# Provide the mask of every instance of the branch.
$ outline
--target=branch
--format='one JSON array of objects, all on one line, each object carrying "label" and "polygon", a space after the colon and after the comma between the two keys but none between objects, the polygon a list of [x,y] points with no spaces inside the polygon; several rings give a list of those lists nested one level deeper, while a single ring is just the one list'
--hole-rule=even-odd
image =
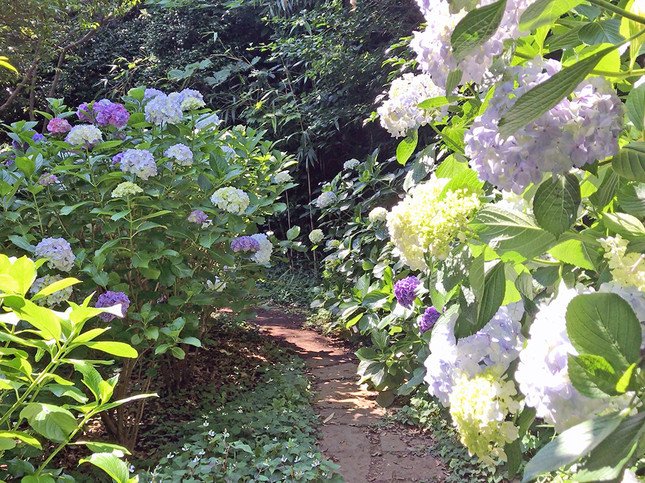
[{"label": "branch", "polygon": [[35,73],[41,60],[40,53],[40,44],[37,49],[35,54],[34,59],[29,69],[25,74],[20,82],[16,87],[11,93],[8,99],[0,107],[0,112],[3,112],[11,104],[21,91],[29,82],[32,77]]}]

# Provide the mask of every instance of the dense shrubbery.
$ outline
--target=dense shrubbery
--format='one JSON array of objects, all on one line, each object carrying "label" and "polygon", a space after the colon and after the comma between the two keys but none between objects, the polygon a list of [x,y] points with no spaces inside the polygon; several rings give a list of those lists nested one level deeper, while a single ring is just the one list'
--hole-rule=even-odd
[{"label": "dense shrubbery", "polygon": [[[371,338],[374,346],[359,350],[361,376],[383,392],[383,402],[426,382],[430,393],[449,409],[452,420],[468,450],[490,465],[502,465],[510,476],[522,469],[525,482],[558,470],[559,477],[588,481],[608,481],[635,478],[629,468],[640,469],[643,383],[640,352],[645,311],[643,268],[645,162],[640,152],[643,134],[642,69],[636,68],[645,22],[634,2],[627,2],[625,10],[605,1],[591,1],[592,6],[546,0],[535,2],[417,1],[429,24],[410,42],[423,73],[394,85],[379,112],[383,126],[395,136],[404,137],[397,150],[397,160],[405,166],[418,144],[417,128],[432,123],[440,140],[414,159],[408,184],[398,203],[376,198],[344,203],[361,173],[340,175],[318,204],[327,220],[342,219],[349,208],[354,214],[349,224],[329,225],[324,234],[315,234],[318,245],[325,234],[331,251],[325,259],[328,283],[319,304],[331,309]],[[546,423],[555,438],[547,444],[525,436]],[[409,91],[412,85],[421,86],[432,98],[423,100]],[[624,105],[615,90],[627,93]],[[629,41],[630,49],[617,50]]]}]

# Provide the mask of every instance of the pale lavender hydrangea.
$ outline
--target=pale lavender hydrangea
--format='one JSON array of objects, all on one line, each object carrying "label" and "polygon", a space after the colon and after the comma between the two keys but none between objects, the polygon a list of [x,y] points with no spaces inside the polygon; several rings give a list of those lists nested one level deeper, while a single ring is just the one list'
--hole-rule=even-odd
[{"label": "pale lavender hydrangea", "polygon": [[255,239],[251,236],[240,236],[231,241],[231,249],[235,252],[248,252],[255,253],[260,250],[260,245],[259,241]]},{"label": "pale lavender hydrangea", "polygon": [[524,338],[521,333],[521,325],[508,306],[502,306],[487,324],[483,328],[473,335],[457,340],[454,333],[458,312],[446,317],[433,328],[430,344],[430,356],[425,360],[426,373],[425,380],[428,384],[429,393],[439,399],[444,406],[448,406],[450,397],[456,380],[463,375],[472,377],[481,372],[488,367],[501,367],[505,370],[518,356],[524,344]]},{"label": "pale lavender hydrangea", "polygon": [[159,125],[164,124],[174,124],[181,121],[183,114],[180,103],[177,99],[173,99],[168,96],[161,94],[159,94],[150,99],[145,106],[144,110],[146,121]]},{"label": "pale lavender hydrangea", "polygon": [[77,146],[83,146],[88,148],[97,143],[102,142],[102,133],[96,126],[89,124],[85,124],[83,125],[78,125],[71,128],[64,140],[68,143]]},{"label": "pale lavender hydrangea", "polygon": [[147,88],[144,92],[144,100],[147,100],[155,97],[160,95],[164,96],[167,95],[163,92],[157,89],[151,88]]},{"label": "pale lavender hydrangea", "polygon": [[203,95],[199,91],[191,89],[185,89],[180,92],[171,93],[169,97],[178,101],[183,111],[199,109],[205,106],[205,103],[203,99]]},{"label": "pale lavender hydrangea", "polygon": [[394,294],[399,304],[405,307],[410,307],[416,298],[416,289],[420,283],[417,277],[413,276],[409,276],[397,281],[394,286]]},{"label": "pale lavender hydrangea", "polygon": [[178,143],[171,146],[166,150],[164,154],[165,156],[174,160],[181,166],[191,166],[193,163],[193,154],[190,148],[182,143]]},{"label": "pale lavender hydrangea", "polygon": [[[520,32],[518,31],[519,17],[534,0],[508,0],[505,12],[500,25],[495,34],[482,45],[467,53],[463,59],[458,62],[453,53],[450,39],[455,27],[466,14],[465,10],[455,13],[451,13],[449,3],[445,0],[416,0],[428,23],[424,31],[415,33],[410,45],[417,55],[417,60],[423,72],[430,75],[433,81],[437,86],[445,88],[448,74],[458,68],[463,72],[462,83],[475,82],[480,83],[492,65],[494,58],[503,52],[505,40],[518,38]],[[477,2],[477,6],[485,6],[495,2],[495,0],[482,0]]]},{"label": "pale lavender hydrangea", "polygon": [[419,330],[421,334],[425,333],[427,331],[432,329],[439,318],[441,314],[433,307],[428,307],[424,312],[419,321]]},{"label": "pale lavender hydrangea", "polygon": [[[107,291],[99,296],[95,305],[96,308],[101,308],[112,307],[119,304],[121,305],[121,314],[120,318],[124,318],[130,305],[130,299],[124,292]],[[102,313],[98,316],[107,322],[109,322],[118,316],[110,313]]]},{"label": "pale lavender hydrangea", "polygon": [[[52,307],[70,299],[73,291],[72,287],[68,286],[53,293],[45,297],[38,299],[35,304]],[[45,275],[45,276],[37,278],[29,290],[33,294],[35,294],[56,282],[57,282],[63,279],[60,275]]]},{"label": "pale lavender hydrangea", "polygon": [[343,167],[344,170],[351,170],[358,167],[361,163],[358,159],[351,159],[344,162]]},{"label": "pale lavender hydrangea", "polygon": [[72,129],[69,123],[66,119],[55,117],[49,121],[47,125],[47,129],[50,133],[55,134],[63,134],[68,132]]},{"label": "pale lavender hydrangea", "polygon": [[315,201],[316,206],[321,209],[333,205],[337,201],[337,197],[335,193],[331,191],[323,191]]},{"label": "pale lavender hydrangea", "polygon": [[257,263],[263,265],[268,265],[270,261],[271,255],[273,250],[273,246],[267,235],[263,233],[258,233],[250,236],[258,242],[260,247],[258,251],[252,255],[251,259]]},{"label": "pale lavender hydrangea", "polygon": [[187,219],[187,220],[192,223],[201,224],[199,225],[206,223],[208,220],[208,216],[201,210],[193,210],[189,215]]},{"label": "pale lavender hydrangea", "polygon": [[50,186],[55,184],[59,182],[57,176],[53,174],[47,173],[43,173],[40,177],[38,181],[38,185],[39,184],[42,186]]},{"label": "pale lavender hydrangea", "polygon": [[37,259],[48,258],[48,267],[55,269],[68,272],[74,267],[75,256],[72,251],[71,246],[65,239],[48,237],[37,244],[34,253]]},{"label": "pale lavender hydrangea", "polygon": [[618,150],[618,137],[622,129],[623,105],[610,85],[604,78],[596,77],[583,81],[573,93],[571,99],[565,98],[555,107],[536,120],[505,139],[500,136],[498,125],[500,119],[511,107],[520,95],[546,80],[560,70],[560,64],[554,60],[543,61],[539,59],[511,69],[515,79],[498,85],[484,113],[476,118],[471,128],[465,133],[466,153],[471,159],[471,167],[478,172],[480,179],[487,181],[501,189],[521,193],[529,184],[541,182],[544,173],[550,172],[559,174],[614,155]]},{"label": "pale lavender hydrangea", "polygon": [[131,173],[143,180],[147,180],[149,177],[157,175],[157,167],[153,156],[150,151],[143,149],[128,149],[123,152],[120,161],[121,170],[126,173]]}]

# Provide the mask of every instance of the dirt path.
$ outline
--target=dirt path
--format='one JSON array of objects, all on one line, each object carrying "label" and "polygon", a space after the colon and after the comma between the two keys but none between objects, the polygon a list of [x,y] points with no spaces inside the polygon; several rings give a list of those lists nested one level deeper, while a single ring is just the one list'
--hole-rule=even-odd
[{"label": "dirt path", "polygon": [[303,330],[301,317],[284,313],[277,309],[257,310],[258,316],[255,322],[273,337],[280,338],[305,361],[314,379],[314,388],[319,393],[314,406],[323,421],[319,446],[325,456],[340,464],[340,472],[348,483],[431,482],[444,482],[446,473],[440,461],[426,453],[432,438],[413,429],[395,426],[385,427],[379,426],[387,412],[375,402],[377,393],[357,386],[356,369],[358,362],[351,350],[313,331]]}]

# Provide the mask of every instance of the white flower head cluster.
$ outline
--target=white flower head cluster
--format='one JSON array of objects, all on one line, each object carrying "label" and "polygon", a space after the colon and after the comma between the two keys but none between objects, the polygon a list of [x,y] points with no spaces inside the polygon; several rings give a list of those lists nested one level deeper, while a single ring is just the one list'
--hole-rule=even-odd
[{"label": "white flower head cluster", "polygon": [[506,211],[517,212],[528,214],[532,214],[532,208],[530,202],[521,195],[511,191],[501,190],[501,200],[495,202],[494,206]]},{"label": "white flower head cluster", "polygon": [[266,234],[262,233],[256,234],[250,236],[254,239],[259,243],[260,249],[251,256],[251,260],[252,260],[261,265],[265,265],[269,264],[271,256],[273,250],[273,246],[271,242],[268,238]]},{"label": "white flower head cluster", "polygon": [[362,163],[357,159],[353,158],[344,162],[343,167],[344,170],[351,170],[356,168]]},{"label": "white flower head cluster", "polygon": [[178,102],[182,110],[185,111],[199,109],[205,106],[203,96],[199,91],[191,89],[185,89],[179,92],[175,92],[171,93],[168,97],[174,101]]},{"label": "white flower head cluster", "polygon": [[129,196],[138,194],[143,192],[143,189],[136,184],[129,181],[119,183],[116,187],[112,192],[111,195],[112,198],[125,198]]},{"label": "white flower head cluster", "polygon": [[178,143],[171,146],[166,150],[164,154],[165,156],[174,160],[181,166],[191,166],[193,163],[193,153],[190,148],[182,143]]},{"label": "white flower head cluster", "polygon": [[445,186],[449,182],[449,178],[437,178],[434,174],[431,179],[416,186],[410,191],[404,200],[395,206],[387,216],[387,226],[391,240],[399,251],[404,261],[410,268],[419,270],[425,268],[424,254],[429,253],[432,257],[443,258],[448,255],[452,244],[455,239],[462,236],[468,224],[480,206],[479,193],[464,189],[454,191],[449,190],[441,197]]},{"label": "white flower head cluster", "polygon": [[323,191],[319,197],[315,201],[316,206],[322,209],[332,205],[337,202],[337,197],[335,193],[331,191]]},{"label": "white flower head cluster", "polygon": [[514,376],[527,405],[536,409],[537,416],[554,425],[558,433],[581,422],[606,407],[608,403],[606,399],[590,399],[580,394],[574,387],[568,375],[568,354],[577,355],[577,352],[571,343],[566,331],[566,309],[571,300],[581,293],[576,288],[568,289],[561,283],[557,296],[548,303],[540,303],[536,317],[531,326],[526,346],[520,353],[518,366]]},{"label": "white flower head cluster", "polygon": [[381,126],[385,129],[394,137],[404,137],[408,131],[439,120],[447,114],[447,106],[437,109],[424,110],[418,107],[420,103],[428,99],[445,95],[444,91],[433,83],[429,75],[423,74],[416,75],[408,73],[392,82],[388,93],[388,97],[377,110],[380,120]]},{"label": "white flower head cluster", "polygon": [[281,171],[272,176],[272,182],[275,184],[283,184],[288,183],[292,181],[292,177],[288,171]]},{"label": "white flower head cluster", "polygon": [[508,306],[503,306],[481,330],[470,336],[457,340],[454,334],[455,324],[458,317],[456,313],[436,325],[433,330],[430,345],[430,356],[426,359],[425,364],[427,371],[425,380],[428,384],[430,393],[436,397],[446,406],[450,404],[449,400],[457,379],[461,374],[471,378],[487,367],[500,367],[506,369],[517,357],[523,347],[524,339],[521,333],[521,325]]},{"label": "white flower head cluster", "polygon": [[613,278],[616,283],[625,286],[632,286],[645,293],[645,255],[637,252],[627,253],[628,240],[623,239],[620,235],[600,239],[602,247],[605,251],[605,255]]},{"label": "white flower head cluster", "polygon": [[203,115],[199,117],[195,124],[195,130],[200,131],[207,129],[215,129],[223,122],[216,113],[211,113],[209,114]]},{"label": "white flower head cluster", "polygon": [[517,395],[515,384],[511,381],[504,381],[502,374],[506,371],[504,367],[493,366],[472,377],[462,374],[456,379],[453,391],[450,396],[450,412],[453,422],[459,432],[461,442],[468,448],[470,455],[475,454],[484,462],[492,466],[497,464],[497,458],[507,462],[507,456],[504,451],[504,446],[518,438],[519,434],[518,428],[510,421],[506,421],[507,415],[518,413],[521,404],[513,397]]},{"label": "white flower head cluster", "polygon": [[[427,22],[425,30],[421,32],[415,32],[411,47],[417,55],[417,60],[423,72],[430,75],[434,83],[441,88],[445,88],[448,74],[457,69],[463,72],[462,83],[472,82],[481,83],[485,75],[492,65],[494,58],[502,53],[504,49],[504,41],[517,38],[520,32],[518,28],[519,18],[524,11],[534,0],[507,0],[506,9],[499,27],[492,37],[482,45],[471,50],[458,62],[453,53],[451,43],[451,36],[457,24],[466,15],[466,11],[462,10],[453,14],[448,0],[416,0]],[[492,4],[496,0],[482,0],[476,3],[478,7]],[[469,2],[471,8],[475,2]]]},{"label": "white flower head cluster", "polygon": [[99,128],[90,124],[85,124],[72,127],[64,140],[68,143],[77,146],[90,146],[102,141],[102,134]]},{"label": "white flower head cluster", "polygon": [[[39,305],[55,306],[65,301],[69,300],[72,294],[72,286],[67,287],[59,290],[47,296],[36,301],[35,303]],[[62,277],[58,275],[46,275],[36,279],[30,289],[31,293],[35,294],[52,284],[62,279]]]},{"label": "white flower head cluster", "polygon": [[386,223],[388,213],[386,209],[382,207],[376,207],[369,212],[368,217],[369,221],[374,224],[379,223]]},{"label": "white flower head cluster", "polygon": [[123,152],[120,161],[121,170],[126,173],[131,173],[143,180],[148,180],[150,176],[157,176],[157,166],[151,152],[144,149],[128,149]]},{"label": "white flower head cluster", "polygon": [[223,187],[214,192],[210,199],[212,203],[222,210],[232,214],[239,215],[244,214],[250,203],[249,195],[239,188],[229,187]]},{"label": "white flower head cluster", "polygon": [[309,239],[313,244],[317,244],[321,242],[324,238],[324,235],[321,229],[313,229],[309,234]]},{"label": "white flower head cluster", "polygon": [[478,172],[480,179],[487,181],[501,189],[521,193],[532,183],[540,183],[545,172],[560,174],[568,172],[574,167],[579,167],[615,155],[618,150],[618,137],[623,128],[623,104],[605,79],[597,77],[583,81],[573,93],[571,99],[565,98],[559,104],[537,119],[504,140],[499,133],[499,121],[523,93],[546,80],[560,70],[561,66],[557,61],[537,59],[522,66],[517,66],[510,69],[514,79],[497,86],[485,112],[476,118],[473,124],[464,136],[466,155],[471,158],[471,167]]},{"label": "white flower head cluster", "polygon": [[173,98],[164,94],[159,94],[150,99],[145,106],[144,110],[146,121],[150,122],[157,125],[166,124],[176,124],[182,120],[183,114],[181,104],[176,98]]}]

